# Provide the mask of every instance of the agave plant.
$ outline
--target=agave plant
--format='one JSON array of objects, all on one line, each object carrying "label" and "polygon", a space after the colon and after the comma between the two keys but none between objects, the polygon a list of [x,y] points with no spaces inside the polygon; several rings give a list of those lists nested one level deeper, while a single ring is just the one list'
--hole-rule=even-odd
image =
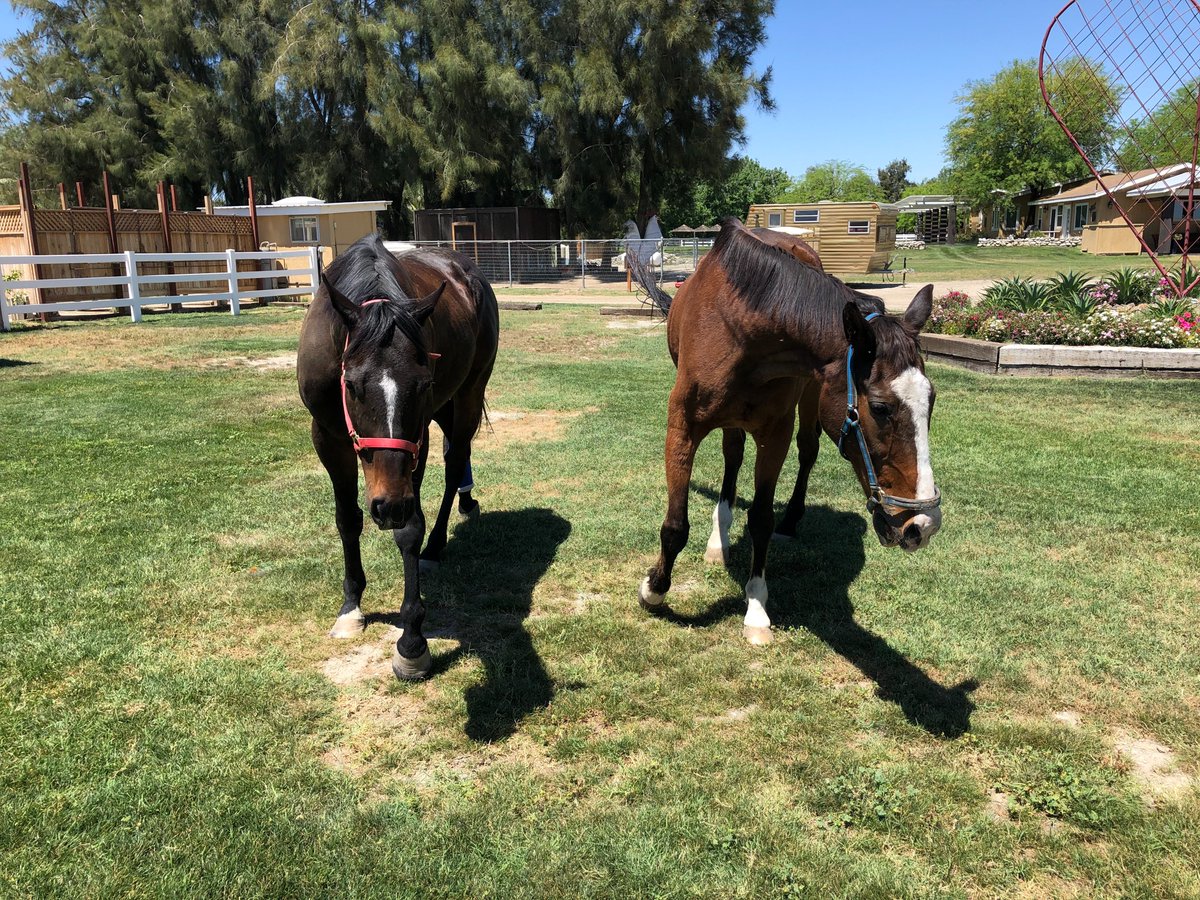
[{"label": "agave plant", "polygon": [[1045,282],[1027,282],[1022,291],[1016,296],[1016,310],[1023,312],[1043,311],[1051,307],[1054,303],[1058,293],[1053,285]]},{"label": "agave plant", "polygon": [[1072,303],[1081,295],[1087,292],[1091,284],[1091,280],[1088,276],[1071,271],[1066,273],[1060,273],[1050,279],[1049,286],[1054,296],[1055,301],[1060,305]]},{"label": "agave plant", "polygon": [[1018,309],[1018,298],[1024,294],[1030,282],[1024,278],[1015,276],[997,281],[983,291],[981,306],[996,309]]},{"label": "agave plant", "polygon": [[1112,288],[1116,295],[1114,302],[1120,305],[1150,302],[1153,292],[1157,280],[1154,275],[1143,270],[1137,270],[1130,267],[1125,267],[1109,273],[1103,279],[1103,283]]},{"label": "agave plant", "polygon": [[1057,308],[1070,315],[1080,319],[1085,319],[1093,313],[1099,304],[1089,291],[1075,295],[1057,296],[1055,304]]},{"label": "agave plant", "polygon": [[1161,298],[1147,308],[1152,317],[1158,318],[1177,317],[1194,311],[1196,303],[1191,297],[1180,297],[1173,295],[1168,295]]}]

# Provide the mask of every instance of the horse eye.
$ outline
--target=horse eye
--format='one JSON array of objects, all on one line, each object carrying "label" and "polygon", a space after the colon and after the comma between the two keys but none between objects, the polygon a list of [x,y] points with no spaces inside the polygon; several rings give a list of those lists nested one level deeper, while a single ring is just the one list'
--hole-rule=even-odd
[{"label": "horse eye", "polygon": [[891,415],[891,409],[887,404],[872,402],[870,405],[870,410],[873,416],[879,419],[888,419]]},{"label": "horse eye", "polygon": [[359,382],[347,380],[346,383],[347,390],[351,397],[355,399],[359,399]]}]

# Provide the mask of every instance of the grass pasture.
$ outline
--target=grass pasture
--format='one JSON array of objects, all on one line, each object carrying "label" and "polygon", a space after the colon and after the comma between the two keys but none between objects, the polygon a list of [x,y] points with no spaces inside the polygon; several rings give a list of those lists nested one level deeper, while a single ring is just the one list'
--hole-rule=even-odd
[{"label": "grass pasture", "polygon": [[[325,635],[340,602],[340,560],[328,482],[312,451],[290,364],[302,312],[286,309],[37,327],[0,337],[0,636],[0,894],[12,896],[459,897],[1200,897],[1200,666],[1196,635],[1200,398],[1191,382],[1000,380],[935,365],[934,466],[945,500],[945,526],[929,549],[911,557],[877,546],[847,465],[824,440],[798,542],[773,545],[768,573],[777,640],[765,649],[741,642],[741,584],[749,567],[742,507],[730,573],[701,560],[721,461],[715,437],[702,447],[691,499],[692,541],[677,565],[672,617],[651,619],[636,606],[635,590],[654,554],[665,501],[661,454],[671,369],[662,328],[565,307],[503,315],[502,352],[490,394],[494,428],[479,439],[474,459],[483,517],[454,531],[439,573],[424,582],[435,677],[403,686],[389,674],[391,624],[378,615],[360,640],[334,643]],[[386,614],[400,594],[400,558],[387,535],[365,533],[366,611]]]},{"label": "grass pasture", "polygon": [[[923,250],[912,251],[896,250],[894,254],[897,270],[903,258],[914,271],[908,275],[910,280],[940,281],[988,279],[1002,279],[1016,276],[1035,279],[1047,279],[1057,274],[1073,271],[1096,279],[1120,268],[1157,271],[1147,255],[1098,255],[1082,252],[1077,248],[1031,247],[1014,248],[1008,247],[981,248],[972,243],[948,245],[929,245]],[[1169,268],[1177,262],[1176,257],[1164,256],[1162,261]]]}]

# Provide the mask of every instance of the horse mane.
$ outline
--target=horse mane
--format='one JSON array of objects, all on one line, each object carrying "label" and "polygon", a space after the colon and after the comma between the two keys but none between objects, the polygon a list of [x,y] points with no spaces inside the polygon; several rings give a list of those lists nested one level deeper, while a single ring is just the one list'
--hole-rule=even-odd
[{"label": "horse mane", "polygon": [[[886,313],[882,298],[852,290],[835,277],[803,263],[782,248],[759,240],[737,218],[723,219],[712,253],[723,269],[730,284],[748,308],[817,338],[828,337],[834,332],[843,341],[842,311],[847,302],[853,302],[863,314]],[[877,354],[911,365],[919,364],[915,335],[909,334],[900,320],[884,315],[879,321],[896,327],[876,327]]]},{"label": "horse mane", "polygon": [[[350,335],[348,353],[366,346],[377,346],[389,342],[395,327],[424,354],[426,351],[423,330],[410,308],[414,300],[406,295],[397,278],[398,262],[384,245],[382,238],[376,233],[355,243],[334,259],[327,271],[327,277],[339,292],[360,306],[358,323]],[[363,301],[385,297],[390,302],[363,306]]]}]

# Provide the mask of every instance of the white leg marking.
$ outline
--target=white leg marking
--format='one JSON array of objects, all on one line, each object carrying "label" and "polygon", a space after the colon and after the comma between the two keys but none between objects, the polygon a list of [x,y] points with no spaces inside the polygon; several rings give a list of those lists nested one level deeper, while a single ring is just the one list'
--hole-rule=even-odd
[{"label": "white leg marking", "polygon": [[384,373],[380,379],[380,386],[384,393],[387,411],[388,438],[394,438],[394,425],[398,393],[398,386],[390,374]]},{"label": "white leg marking", "polygon": [[729,505],[725,500],[721,500],[716,506],[712,517],[713,529],[707,543],[705,554],[705,558],[707,562],[729,564],[729,531],[732,520],[732,511]]},{"label": "white leg marking", "polygon": [[[929,430],[931,386],[925,375],[918,368],[910,367],[893,381],[891,388],[911,414],[914,426],[917,469],[916,499],[927,499],[934,496],[935,484],[930,458]],[[941,511],[939,507],[913,517],[911,523],[921,530],[921,540],[919,546],[924,546],[941,525]]]},{"label": "white leg marking", "polygon": [[365,618],[360,608],[356,608],[350,612],[338,616],[329,634],[332,638],[351,638],[356,637],[364,631],[366,626]]},{"label": "white leg marking", "polygon": [[747,611],[744,621],[743,635],[750,644],[760,645],[770,643],[772,639],[770,628],[771,623],[765,608],[768,597],[767,585],[763,577],[757,576],[750,579],[745,588]]},{"label": "white leg marking", "polygon": [[644,607],[651,608],[661,606],[665,600],[665,596],[654,592],[650,589],[649,582],[649,578],[647,575],[643,580],[639,588],[639,600]]}]

